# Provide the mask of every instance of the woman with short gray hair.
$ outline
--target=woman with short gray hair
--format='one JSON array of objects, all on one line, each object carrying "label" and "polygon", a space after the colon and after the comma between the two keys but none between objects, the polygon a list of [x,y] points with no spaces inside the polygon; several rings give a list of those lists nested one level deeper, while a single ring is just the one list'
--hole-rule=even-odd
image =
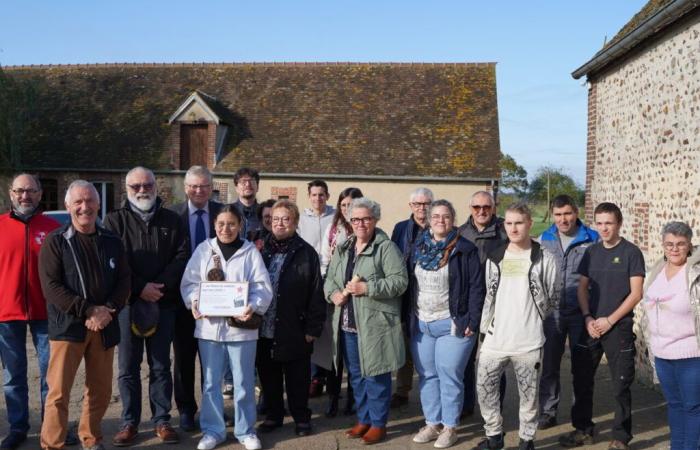
[{"label": "woman with short gray hair", "polygon": [[336,248],[329,265],[324,286],[325,299],[335,306],[333,313],[333,357],[337,368],[339,356],[343,354],[356,401],[358,421],[356,425],[345,433],[348,438],[362,439],[364,444],[374,444],[385,439],[391,395],[391,373],[404,365],[405,355],[403,331],[401,321],[401,297],[407,287],[408,281],[406,266],[399,249],[382,230],[376,227],[381,212],[379,204],[364,197],[353,200],[349,208],[349,219],[353,232],[352,236]]},{"label": "woman with short gray hair", "polygon": [[645,283],[643,306],[646,313],[646,321],[643,328],[653,354],[657,374],[668,405],[668,420],[671,433],[671,450],[699,449],[700,447],[700,362],[700,252],[694,251],[691,242],[693,234],[692,229],[684,222],[670,222],[662,228],[662,244],[664,255],[653,267]]}]

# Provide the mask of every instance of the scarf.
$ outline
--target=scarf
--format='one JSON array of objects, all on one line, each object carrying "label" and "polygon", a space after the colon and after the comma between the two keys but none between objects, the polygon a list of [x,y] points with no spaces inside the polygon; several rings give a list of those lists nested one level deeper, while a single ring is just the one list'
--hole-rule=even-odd
[{"label": "scarf", "polygon": [[457,229],[453,229],[443,241],[434,241],[432,237],[432,233],[428,230],[419,235],[416,240],[417,244],[415,250],[415,257],[418,264],[425,270],[429,270],[434,271],[444,266],[447,262],[451,250],[455,247],[458,237]]},{"label": "scarf", "polygon": [[287,253],[289,246],[289,244],[292,240],[295,235],[283,240],[277,240],[274,235],[275,234],[270,233],[269,240],[269,249],[271,254],[280,253]]}]

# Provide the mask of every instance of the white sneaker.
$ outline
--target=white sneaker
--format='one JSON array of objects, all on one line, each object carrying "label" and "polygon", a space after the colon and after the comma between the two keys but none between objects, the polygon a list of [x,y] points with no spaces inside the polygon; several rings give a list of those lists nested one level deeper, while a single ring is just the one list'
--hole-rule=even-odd
[{"label": "white sneaker", "polygon": [[413,442],[418,443],[427,443],[436,439],[437,439],[440,434],[440,430],[437,426],[431,425],[426,425],[421,428],[417,434],[412,438]]},{"label": "white sneaker", "polygon": [[209,434],[205,434],[200,440],[197,447],[197,450],[210,450],[215,448],[219,444],[225,440],[218,440],[213,436]]},{"label": "white sneaker", "polygon": [[250,434],[252,435],[247,435],[241,442],[241,443],[245,448],[247,450],[260,450],[262,447],[261,442],[258,437],[254,434]]},{"label": "white sneaker", "polygon": [[457,437],[456,429],[449,427],[444,427],[437,439],[434,445],[435,448],[446,448],[450,447],[455,444],[458,438]]}]

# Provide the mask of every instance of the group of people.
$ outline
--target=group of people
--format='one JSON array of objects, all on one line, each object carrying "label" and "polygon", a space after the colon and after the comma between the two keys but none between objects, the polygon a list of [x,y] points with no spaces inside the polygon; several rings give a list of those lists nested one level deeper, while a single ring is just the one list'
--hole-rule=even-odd
[{"label": "group of people", "polygon": [[[184,176],[185,202],[165,208],[152,170],[139,166],[125,176],[126,201],[99,223],[100,199],[92,183],[73,180],[64,199],[72,220],[63,227],[40,212],[40,181],[29,173],[16,176],[9,191],[13,209],[0,217],[0,271],[6,284],[0,295],[0,354],[4,368],[4,389],[10,430],[0,449],[20,447],[29,429],[26,333],[31,333],[39,364],[42,413],[41,448],[62,450],[69,439],[68,400],[81,361],[85,365],[85,392],[77,435],[83,449],[104,449],[100,424],[110,400],[114,348],[118,346],[118,385],[122,408],[120,431],[111,440],[116,447],[136,444],[141,418],[141,366],[145,349],[148,370],[148,393],[155,433],[163,443],[179,442],[179,434],[170,423],[174,396],[182,431],[194,431],[197,411],[202,436],[197,449],[213,449],[226,440],[225,390],[234,398],[234,436],[247,449],[261,449],[259,435],[283,426],[285,393],[297,436],[313,433],[308,398],[325,385],[328,395],[327,417],[337,415],[344,368],[348,375],[348,412],[355,410],[358,420],[344,435],[370,445],[385,440],[390,409],[407,403],[415,369],[425,422],[412,439],[442,449],[455,445],[461,416],[473,414],[478,401],[486,435],[474,450],[504,449],[503,409],[506,367],[513,366],[519,398],[519,450],[533,450],[536,430],[556,426],[560,394],[560,364],[568,338],[571,355],[574,396],[571,413],[572,431],[558,440],[566,448],[594,443],[593,380],[603,353],[607,359],[616,407],[610,449],[627,449],[631,438],[631,386],[635,373],[634,308],[642,299],[647,321],[643,327],[667,402],[672,449],[699,449],[700,434],[700,257],[693,252],[691,227],[681,222],[670,222],[662,231],[663,258],[647,274],[641,250],[620,236],[622,213],[614,203],[601,203],[594,210],[595,231],[582,223],[574,200],[562,194],[551,201],[552,226],[535,239],[531,239],[532,213],[525,203],[510,205],[500,219],[492,194],[481,190],[470,197],[470,218],[459,227],[454,206],[423,187],[410,193],[410,218],[395,225],[391,237],[378,226],[382,208],[355,187],[343,189],[333,209],[327,184],[319,179],[307,184],[311,207],[302,211],[288,199],[257,202],[259,174],[244,167],[233,176],[239,200],[228,206],[212,201],[212,175],[205,167],[192,166]],[[239,314],[226,317],[202,314],[201,282],[233,281],[247,288],[246,302]],[[198,407],[194,389],[199,355],[202,405]],[[256,378],[262,391],[256,406]],[[259,409],[266,417],[256,425]],[[392,372],[397,383],[392,395]]]}]

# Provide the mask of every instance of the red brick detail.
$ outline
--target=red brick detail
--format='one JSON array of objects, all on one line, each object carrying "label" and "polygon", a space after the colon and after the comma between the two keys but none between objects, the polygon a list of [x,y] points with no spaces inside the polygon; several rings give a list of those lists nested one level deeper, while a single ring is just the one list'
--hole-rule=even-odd
[{"label": "red brick detail", "polygon": [[213,190],[218,192],[218,201],[222,203],[230,203],[231,201],[229,198],[229,182],[213,182]]},{"label": "red brick detail", "polygon": [[271,195],[273,199],[277,200],[281,198],[287,198],[295,203],[297,199],[297,187],[271,187]]},{"label": "red brick detail", "polygon": [[585,201],[585,220],[592,224],[594,205],[593,200],[591,196],[591,192],[594,181],[594,173],[596,157],[596,149],[597,143],[596,138],[597,116],[597,82],[591,82],[588,94],[588,117],[587,140],[586,153],[587,151],[586,172]]},{"label": "red brick detail", "polygon": [[207,141],[207,168],[211,171],[214,167],[215,163],[216,141],[217,123],[209,122],[207,132],[208,132]]},{"label": "red brick detail", "polygon": [[633,211],[632,238],[634,242],[643,252],[647,252],[649,249],[649,203],[643,202],[635,202]]}]

